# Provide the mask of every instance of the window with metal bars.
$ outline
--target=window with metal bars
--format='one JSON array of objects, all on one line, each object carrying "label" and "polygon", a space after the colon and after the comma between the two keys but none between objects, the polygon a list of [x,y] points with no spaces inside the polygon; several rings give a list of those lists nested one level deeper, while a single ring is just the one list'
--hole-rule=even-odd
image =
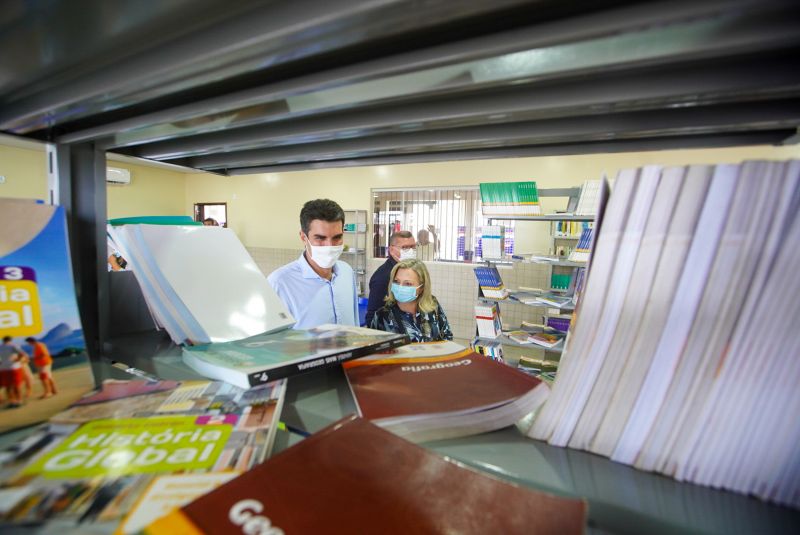
[{"label": "window with metal bars", "polygon": [[[456,187],[391,189],[373,189],[373,254],[376,259],[388,256],[388,242],[392,233],[402,230],[411,231],[417,241],[417,258],[424,261],[471,262],[482,259],[481,240],[482,228],[488,225],[488,220],[482,214],[479,188],[475,186]],[[506,254],[514,254],[514,221],[501,221],[493,220],[493,224],[505,226],[505,238],[504,247]]]}]

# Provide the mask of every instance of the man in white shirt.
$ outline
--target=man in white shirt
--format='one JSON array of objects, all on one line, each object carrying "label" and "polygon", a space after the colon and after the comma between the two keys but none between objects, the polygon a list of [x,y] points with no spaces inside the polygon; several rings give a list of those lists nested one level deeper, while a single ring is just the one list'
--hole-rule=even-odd
[{"label": "man in white shirt", "polygon": [[318,199],[305,203],[300,214],[300,238],[304,245],[304,251],[297,260],[276,270],[268,276],[268,281],[296,320],[295,328],[306,329],[329,323],[357,326],[359,316],[355,273],[350,265],[338,259],[343,250],[344,228],[344,212],[338,204],[328,199]]}]

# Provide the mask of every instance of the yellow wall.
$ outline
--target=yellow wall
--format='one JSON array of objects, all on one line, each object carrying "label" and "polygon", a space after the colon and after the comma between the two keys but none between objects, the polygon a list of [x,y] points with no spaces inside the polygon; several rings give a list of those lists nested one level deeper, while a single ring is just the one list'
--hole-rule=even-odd
[{"label": "yellow wall", "polygon": [[109,161],[109,166],[128,169],[131,173],[131,183],[127,185],[119,185],[109,184],[107,189],[108,201],[107,210],[109,218],[149,215],[192,215],[192,211],[186,211],[184,202],[187,178],[194,175],[164,169],[115,161]]},{"label": "yellow wall", "polygon": [[[364,167],[263,174],[232,177],[222,177],[210,175],[187,175],[186,213],[191,213],[195,202],[227,202],[229,227],[236,232],[245,245],[255,247],[300,248],[298,212],[306,200],[326,197],[335,200],[345,209],[370,209],[370,188],[476,185],[483,181],[535,180],[540,188],[549,188],[579,185],[588,179],[599,178],[604,173],[613,180],[619,169],[653,164],[672,165],[703,163],[733,163],[748,159],[779,159],[800,158],[800,146],[780,147],[759,146],[740,148],[668,151],[506,159]],[[526,252],[541,251],[547,240],[526,243],[523,233],[518,233],[519,250]],[[545,211],[555,208],[544,204]],[[529,232],[542,237],[543,232]]]},{"label": "yellow wall", "polygon": [[46,199],[48,195],[47,190],[47,178],[46,155],[45,150],[25,149],[0,145],[0,175],[5,176],[5,182],[0,185],[0,197],[15,198]]},{"label": "yellow wall", "polygon": [[[109,161],[109,166],[128,169],[131,173],[132,180],[130,185],[108,185],[108,218],[142,215],[191,215],[192,211],[185,211],[185,195],[187,178],[194,175],[160,168],[115,161]],[[5,176],[6,180],[0,187],[0,197],[45,199],[47,195],[47,179],[46,152],[44,146],[30,149],[0,145],[0,175]]]}]

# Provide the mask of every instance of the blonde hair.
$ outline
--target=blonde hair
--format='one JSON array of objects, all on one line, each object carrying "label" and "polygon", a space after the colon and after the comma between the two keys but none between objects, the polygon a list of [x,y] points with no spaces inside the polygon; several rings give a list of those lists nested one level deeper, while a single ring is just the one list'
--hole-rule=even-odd
[{"label": "blonde hair", "polygon": [[416,259],[409,259],[398,262],[392,270],[389,279],[389,285],[385,301],[388,306],[392,306],[397,303],[391,289],[391,286],[398,270],[403,269],[408,269],[412,270],[418,275],[422,288],[422,292],[417,301],[418,308],[421,312],[428,313],[434,312],[437,308],[438,304],[431,291],[430,277],[427,268],[423,262]]}]

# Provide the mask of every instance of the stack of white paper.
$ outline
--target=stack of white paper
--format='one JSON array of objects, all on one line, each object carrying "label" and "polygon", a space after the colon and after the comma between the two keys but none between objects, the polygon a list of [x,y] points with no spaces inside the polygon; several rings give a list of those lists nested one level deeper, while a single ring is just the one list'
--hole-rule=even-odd
[{"label": "stack of white paper", "polygon": [[149,305],[159,324],[163,325],[175,343],[203,343],[232,341],[267,332],[272,332],[290,327],[294,324],[294,320],[233,231],[219,227],[136,224],[109,228],[109,232],[123,255],[128,260]]},{"label": "stack of white paper", "polygon": [[785,162],[748,162],[741,164],[621,172],[599,232],[584,295],[549,399],[536,418],[529,432],[531,436],[609,456],[614,460],[700,484],[729,489],[796,507],[800,506],[800,364],[800,299],[800,280],[796,272],[800,257],[800,161]]}]

